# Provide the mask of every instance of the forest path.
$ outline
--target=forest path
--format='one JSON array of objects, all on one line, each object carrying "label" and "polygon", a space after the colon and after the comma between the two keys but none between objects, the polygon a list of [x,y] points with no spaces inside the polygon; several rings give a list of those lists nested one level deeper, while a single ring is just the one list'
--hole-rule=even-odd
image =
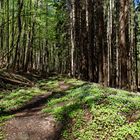
[{"label": "forest path", "polygon": [[[56,121],[54,117],[50,115],[43,114],[41,111],[45,106],[45,105],[49,99],[50,98],[57,95],[57,92],[54,92],[54,94],[53,91],[45,94],[34,97],[31,101],[24,106],[22,107],[18,110],[14,112],[15,117],[8,121],[6,123],[3,129],[6,136],[5,140],[57,140],[61,131],[62,127],[62,123],[57,121]],[[61,81],[58,83],[62,93],[65,90],[69,89],[70,85],[66,84],[62,81]]]}]

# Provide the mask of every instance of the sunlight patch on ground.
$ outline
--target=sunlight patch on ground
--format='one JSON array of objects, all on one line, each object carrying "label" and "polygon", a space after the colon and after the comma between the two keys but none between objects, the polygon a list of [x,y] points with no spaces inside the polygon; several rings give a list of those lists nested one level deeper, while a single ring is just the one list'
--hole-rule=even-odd
[{"label": "sunlight patch on ground", "polygon": [[[121,139],[119,140],[128,139],[132,139],[136,140],[140,138],[140,96],[132,92],[103,87],[97,84],[89,83],[79,80],[61,77],[52,77],[47,80],[42,80],[38,82],[34,88],[18,89],[6,94],[1,97],[2,102],[0,103],[1,109],[5,110],[9,110],[13,108],[17,108],[21,106],[31,99],[35,96],[46,93],[51,90],[54,94],[47,102],[41,112],[52,115],[59,121],[63,122],[64,126],[62,134],[62,140],[73,140],[77,139],[82,140],[100,139],[102,140],[106,139],[110,140],[114,140]],[[7,119],[6,115],[1,116],[1,122]]]}]

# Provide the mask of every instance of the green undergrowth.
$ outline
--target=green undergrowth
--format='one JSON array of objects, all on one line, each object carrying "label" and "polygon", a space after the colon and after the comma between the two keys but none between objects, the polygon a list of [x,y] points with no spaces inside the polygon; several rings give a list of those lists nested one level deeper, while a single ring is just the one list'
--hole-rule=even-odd
[{"label": "green undergrowth", "polygon": [[72,79],[66,77],[58,76],[60,77],[57,76],[55,77],[51,77],[46,80],[47,79],[41,80],[39,81],[38,84],[40,88],[40,89],[49,91],[58,92],[62,90],[60,87],[60,86],[62,83],[65,84],[72,86],[72,87],[77,85],[77,86],[82,84],[83,83],[85,82],[78,80],[74,79],[70,78]]},{"label": "green undergrowth", "polygon": [[0,108],[2,112],[3,112],[7,111],[6,112],[10,110],[16,109],[20,107],[26,103],[26,102],[30,101],[33,97],[38,95],[43,94],[46,92],[42,90],[37,87],[32,87],[34,88],[29,88],[21,89],[13,90],[12,92],[6,93],[1,93],[2,98],[0,104]]},{"label": "green undergrowth", "polygon": [[[140,96],[137,95],[140,93],[134,93],[126,91],[109,88],[106,88],[97,84],[89,83],[74,79],[65,77],[58,76],[56,77],[52,77],[46,80],[42,80],[38,81],[35,87],[31,88],[24,88],[11,91],[13,92],[4,93],[0,93],[0,99],[1,97],[0,105],[0,109],[6,111],[16,108],[20,107],[25,104],[29,101],[35,96],[42,94],[46,94],[48,92],[53,92],[53,96],[47,101],[43,108],[42,112],[53,115],[57,120],[62,122],[64,127],[61,136],[61,140],[136,140],[140,139]],[[0,115],[0,122],[3,122],[8,119],[12,117],[5,114]],[[0,132],[0,137],[2,135]]]},{"label": "green undergrowth", "polygon": [[66,79],[64,83],[71,83],[72,87],[67,90],[62,92],[58,92],[58,96],[54,96],[46,105],[46,106],[42,111],[53,116],[60,121],[62,121],[64,126],[61,140],[119,140],[125,140],[129,139],[136,140],[140,139],[140,96],[134,93],[121,90],[112,89],[110,88],[106,88],[96,84],[87,83],[73,79]]}]

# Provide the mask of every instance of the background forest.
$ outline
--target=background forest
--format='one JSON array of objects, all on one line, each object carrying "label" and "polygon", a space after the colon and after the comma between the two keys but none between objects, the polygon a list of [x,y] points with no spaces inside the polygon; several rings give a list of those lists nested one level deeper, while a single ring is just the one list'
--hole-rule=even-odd
[{"label": "background forest", "polygon": [[140,140],[140,47],[140,0],[0,0],[0,140],[93,140]]},{"label": "background forest", "polygon": [[79,0],[81,1],[69,0],[18,0],[14,1],[8,0],[1,0],[0,3],[0,68],[5,68],[9,70],[21,72],[34,72],[43,75],[47,75],[52,72],[71,75],[82,79],[100,83],[107,86],[123,88],[128,89],[137,90],[139,85],[139,77],[140,73],[139,58],[140,33],[139,26],[140,19],[139,12],[140,10],[139,5],[139,1],[125,0],[121,1],[109,0],[103,0],[99,1],[91,0]]}]

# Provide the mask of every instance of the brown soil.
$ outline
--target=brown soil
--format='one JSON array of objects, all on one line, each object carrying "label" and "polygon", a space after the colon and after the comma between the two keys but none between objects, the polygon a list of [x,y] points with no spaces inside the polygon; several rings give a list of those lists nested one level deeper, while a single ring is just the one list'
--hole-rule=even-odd
[{"label": "brown soil", "polygon": [[68,90],[70,87],[71,86],[73,85],[67,84],[63,81],[60,81],[59,84],[60,89],[63,91]]},{"label": "brown soil", "polygon": [[135,122],[140,119],[140,110],[136,110],[131,112],[126,116],[128,122],[131,123]]},{"label": "brown soil", "polygon": [[52,116],[49,116],[45,117],[41,115],[36,115],[38,114],[34,115],[23,117],[22,116],[14,118],[6,123],[4,130],[7,135],[5,140],[57,140],[58,137],[61,130],[62,124],[57,122],[56,121]]},{"label": "brown soil", "polygon": [[52,116],[47,116],[43,114],[42,113],[41,111],[44,105],[43,102],[45,102],[50,95],[51,97],[51,94],[47,94],[45,95],[41,95],[35,98],[19,110],[23,109],[21,110],[23,111],[16,112],[15,116],[16,117],[6,122],[6,124],[3,129],[4,129],[4,134],[5,132],[6,136],[5,140],[56,140],[58,137],[61,130],[62,125],[61,123],[56,121]]}]

